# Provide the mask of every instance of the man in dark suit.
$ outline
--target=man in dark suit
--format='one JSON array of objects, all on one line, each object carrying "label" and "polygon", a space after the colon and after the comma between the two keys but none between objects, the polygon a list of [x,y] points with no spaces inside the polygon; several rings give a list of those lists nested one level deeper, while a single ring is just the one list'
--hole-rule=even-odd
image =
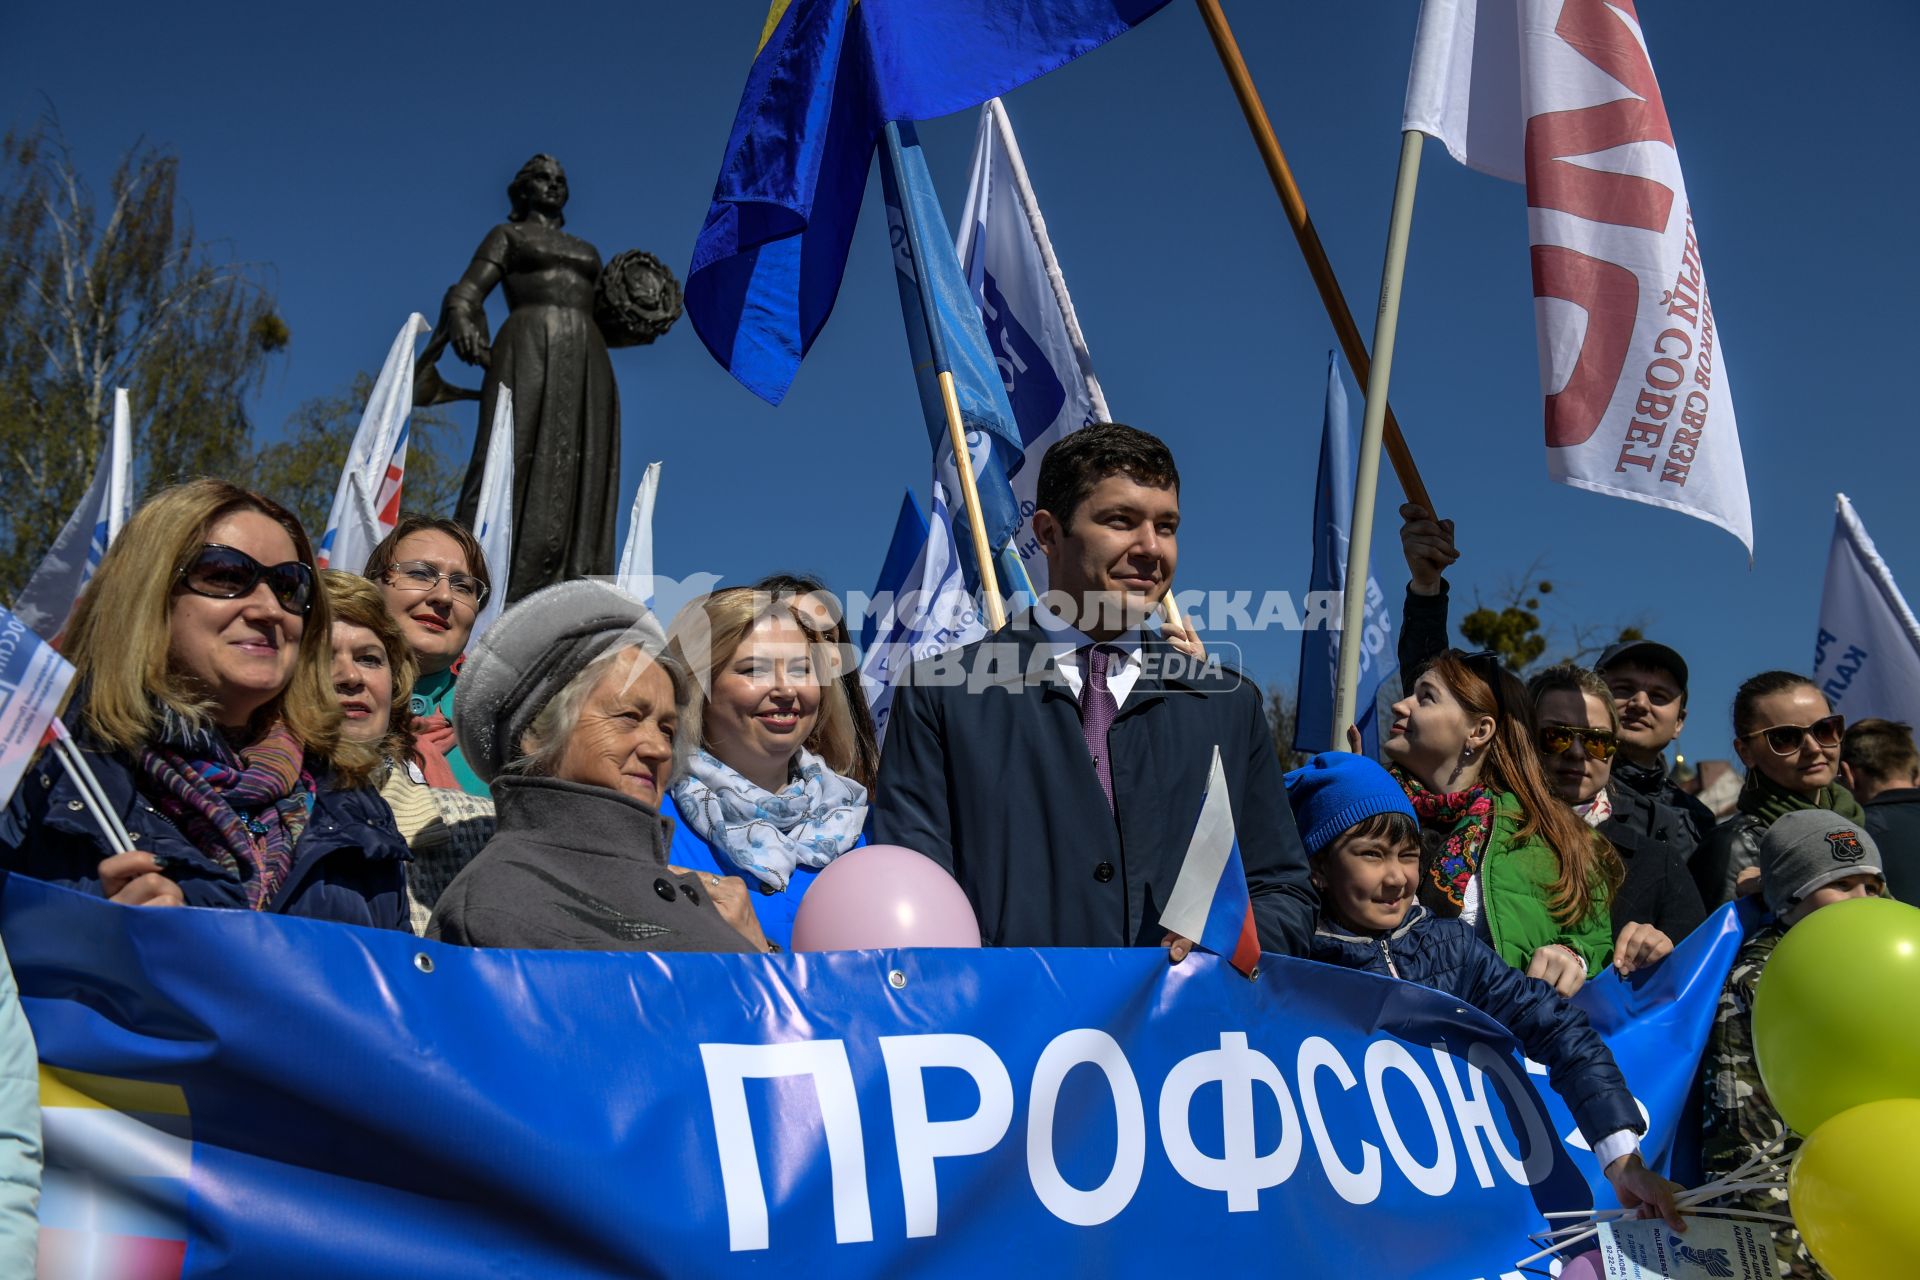
[{"label": "man in dark suit", "polygon": [[1216,746],[1221,754],[1262,950],[1303,955],[1318,907],[1257,687],[1217,661],[1185,654],[1143,626],[1169,589],[1176,565],[1180,481],[1171,454],[1158,438],[1120,424],[1092,424],[1052,445],[1041,464],[1033,529],[1047,559],[1050,587],[1045,601],[980,642],[917,664],[894,695],[869,826],[873,840],[917,849],[949,868],[973,902],[988,946],[1110,946],[1170,944],[1176,960],[1187,950],[1157,922],[1189,846]]}]

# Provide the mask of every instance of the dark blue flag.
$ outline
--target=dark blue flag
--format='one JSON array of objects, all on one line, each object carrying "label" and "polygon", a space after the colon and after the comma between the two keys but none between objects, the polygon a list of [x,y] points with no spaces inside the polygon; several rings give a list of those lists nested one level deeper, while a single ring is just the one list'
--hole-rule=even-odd
[{"label": "dark blue flag", "polygon": [[866,0],[774,0],[724,154],[711,208],[696,244],[685,289],[686,311],[709,350],[741,383],[774,404],[784,396],[803,356],[827,319],[839,287],[873,149],[885,122],[927,119],[963,110],[1049,72],[1138,24],[1167,3],[1162,0]]}]

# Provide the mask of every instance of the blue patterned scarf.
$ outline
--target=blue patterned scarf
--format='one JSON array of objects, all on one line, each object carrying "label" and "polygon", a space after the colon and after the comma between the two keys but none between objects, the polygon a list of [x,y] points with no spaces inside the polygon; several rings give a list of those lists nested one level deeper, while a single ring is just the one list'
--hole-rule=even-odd
[{"label": "blue patterned scarf", "polygon": [[776,891],[785,889],[796,867],[821,868],[856,844],[867,815],[867,792],[860,784],[835,773],[817,756],[802,748],[793,779],[777,794],[762,789],[704,750],[689,761],[689,773],[671,789],[682,820],[734,865]]}]

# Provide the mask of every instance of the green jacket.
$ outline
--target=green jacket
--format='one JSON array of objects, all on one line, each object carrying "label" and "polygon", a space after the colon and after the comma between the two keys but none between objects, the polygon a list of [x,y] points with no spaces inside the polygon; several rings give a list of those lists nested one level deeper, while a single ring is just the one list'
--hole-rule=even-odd
[{"label": "green jacket", "polygon": [[1517,834],[1525,814],[1516,796],[1500,791],[1495,800],[1495,823],[1479,868],[1483,913],[1494,948],[1508,965],[1525,971],[1538,948],[1556,943],[1568,946],[1586,960],[1590,978],[1611,962],[1613,943],[1609,906],[1604,890],[1597,892],[1590,915],[1571,928],[1562,927],[1554,918],[1548,906],[1552,885],[1559,875],[1559,860],[1553,849],[1537,835],[1521,842]]}]

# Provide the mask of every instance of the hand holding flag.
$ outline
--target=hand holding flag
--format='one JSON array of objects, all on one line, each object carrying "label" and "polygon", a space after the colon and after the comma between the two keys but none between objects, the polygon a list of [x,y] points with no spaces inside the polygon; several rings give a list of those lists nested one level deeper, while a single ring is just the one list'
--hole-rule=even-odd
[{"label": "hand holding flag", "polygon": [[1260,947],[1242,858],[1238,847],[1229,793],[1218,745],[1214,746],[1209,779],[1190,846],[1159,921],[1174,936],[1170,958],[1177,963],[1187,952],[1179,947],[1182,940],[1219,956],[1249,979],[1257,975]]}]

